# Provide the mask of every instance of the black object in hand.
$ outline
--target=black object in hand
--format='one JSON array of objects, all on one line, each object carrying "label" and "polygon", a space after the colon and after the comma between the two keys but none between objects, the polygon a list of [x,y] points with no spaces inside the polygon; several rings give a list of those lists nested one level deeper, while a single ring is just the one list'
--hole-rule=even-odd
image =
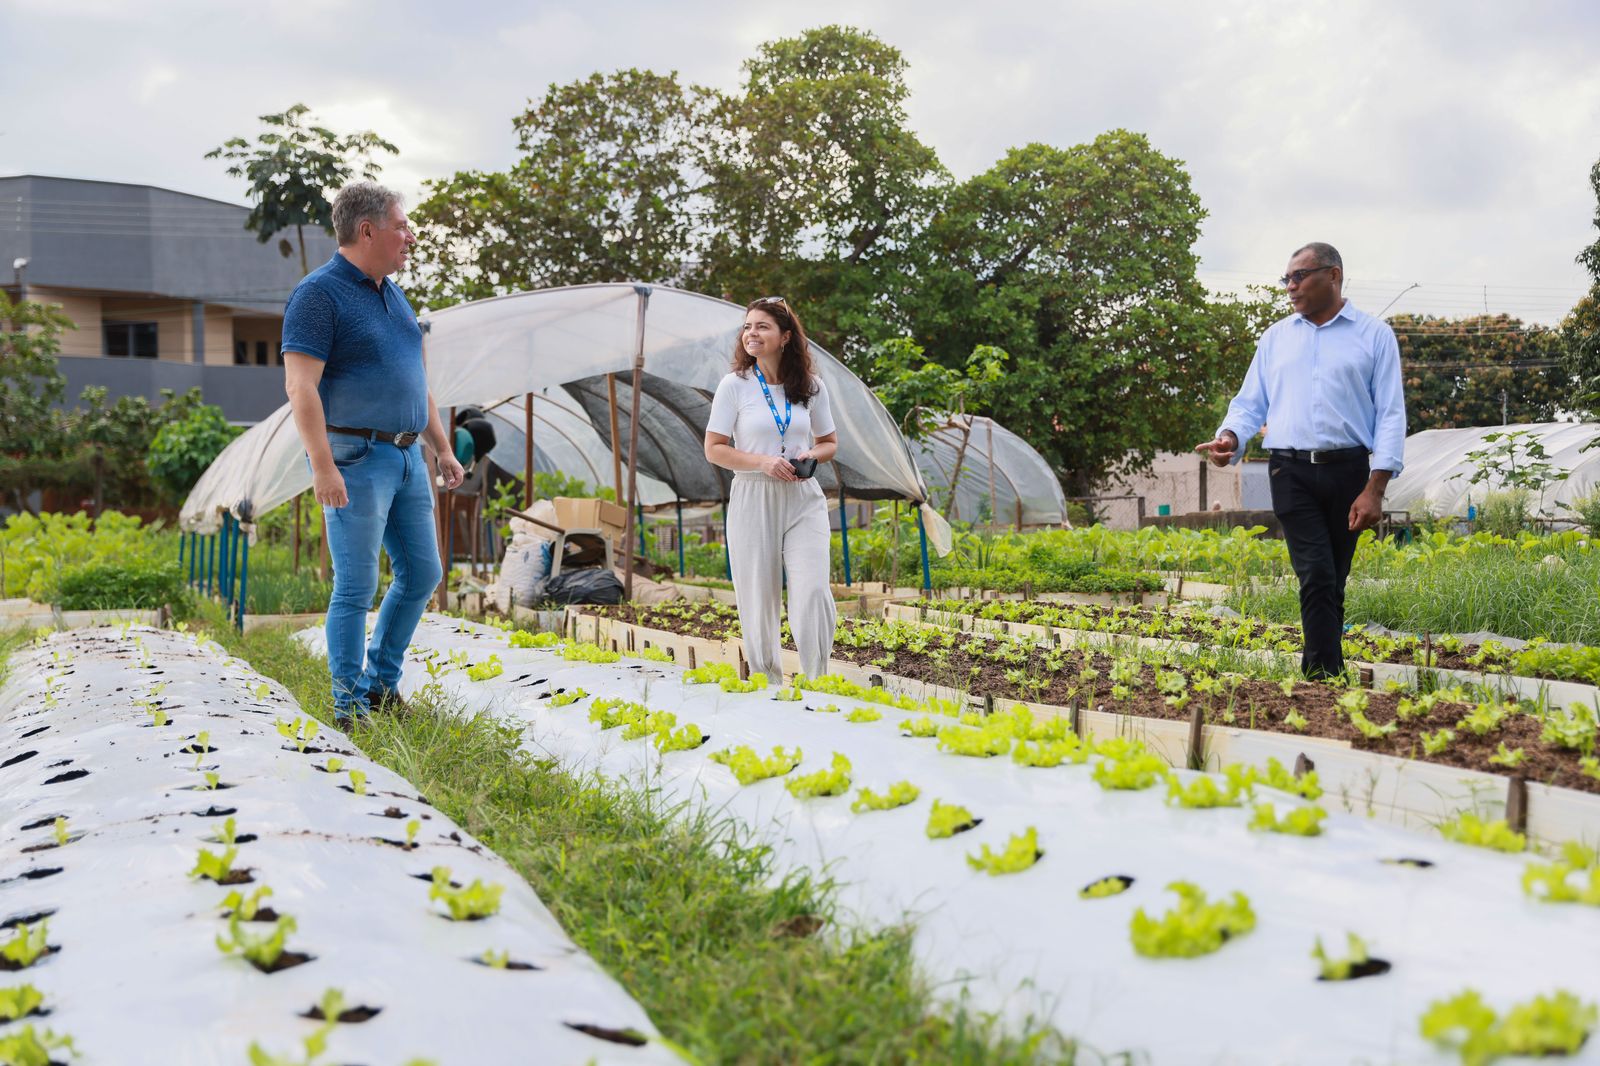
[{"label": "black object in hand", "polygon": [[803,459],[791,460],[791,465],[797,478],[802,479],[811,478],[814,474],[818,460],[814,457]]}]

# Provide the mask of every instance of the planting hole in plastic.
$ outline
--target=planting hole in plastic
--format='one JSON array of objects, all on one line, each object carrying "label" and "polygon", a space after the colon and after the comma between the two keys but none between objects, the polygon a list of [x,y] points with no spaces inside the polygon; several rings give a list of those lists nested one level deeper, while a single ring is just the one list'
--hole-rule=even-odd
[{"label": "planting hole in plastic", "polygon": [[646,1045],[649,1041],[643,1034],[631,1029],[618,1029],[584,1023],[563,1022],[567,1027],[594,1037],[614,1043],[637,1047]]},{"label": "planting hole in plastic", "polygon": [[201,817],[223,817],[237,813],[237,808],[211,806],[204,810],[191,812],[194,816]]},{"label": "planting hole in plastic", "polygon": [[[342,1010],[336,1020],[338,1024],[358,1024],[368,1021],[382,1013],[383,1008],[361,1005]],[[309,1010],[300,1013],[301,1017],[317,1021],[327,1021],[320,1004],[312,1006]]]},{"label": "planting hole in plastic", "polygon": [[0,930],[8,930],[24,925],[33,925],[57,913],[55,908],[49,908],[44,910],[22,915],[13,916],[0,922]]},{"label": "planting hole in plastic", "polygon": [[37,750],[29,750],[18,754],[7,759],[0,763],[0,770],[23,762],[34,757],[38,754]]},{"label": "planting hole in plastic", "polygon": [[53,825],[57,817],[61,817],[61,815],[49,815],[25,824],[20,827],[22,831],[26,831],[49,827]]},{"label": "planting hole in plastic", "polygon": [[1404,866],[1422,869],[1428,868],[1435,865],[1434,861],[1410,857],[1398,857],[1379,860],[1387,865]]},{"label": "planting hole in plastic", "polygon": [[1348,981],[1385,974],[1392,969],[1392,964],[1386,960],[1377,958],[1369,958],[1363,962],[1352,964],[1349,975],[1343,978],[1332,978],[1320,975],[1316,978],[1320,981]]},{"label": "planting hole in plastic", "polygon": [[45,780],[42,784],[47,785],[67,782],[80,779],[89,775],[90,771],[83,769],[68,771]]}]

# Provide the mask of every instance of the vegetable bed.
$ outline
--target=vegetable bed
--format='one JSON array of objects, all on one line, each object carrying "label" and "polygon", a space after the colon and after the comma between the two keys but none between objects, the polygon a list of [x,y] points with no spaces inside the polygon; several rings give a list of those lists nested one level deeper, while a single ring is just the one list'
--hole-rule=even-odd
[{"label": "vegetable bed", "polygon": [[659,1063],[679,1060],[657,1043],[645,1012],[571,943],[524,881],[399,778],[368,760],[342,734],[317,727],[284,692],[210,644],[178,633],[123,627],[58,633],[14,654],[0,707],[0,1062],[69,1061],[124,1064],[221,1063],[225,1064],[525,1062],[529,1046],[547,1063]]},{"label": "vegetable bed", "polygon": [[[1592,853],[1570,852],[1568,866],[1397,828],[1334,810],[1307,817],[1320,798],[1311,778],[1234,766],[1210,775],[1174,770],[1131,737],[1077,737],[1060,722],[1013,712],[963,718],[965,709],[826,680],[813,687],[777,689],[721,663],[685,668],[547,636],[533,637],[430,616],[419,629],[401,687],[411,693],[428,686],[523,727],[530,751],[661,792],[662,803],[704,805],[739,820],[770,842],[784,867],[826,869],[839,880],[843,912],[872,927],[914,920],[918,962],[949,994],[1014,1019],[1042,1019],[1104,1051],[1138,1050],[1156,1061],[1459,1062],[1455,1047],[1474,1035],[1513,1043],[1527,1036],[1530,1015],[1547,1020],[1541,1039],[1586,1040],[1600,978],[1591,960],[1600,936],[1600,906],[1556,902],[1538,886],[1555,882],[1581,895],[1594,867]],[[1460,840],[1510,847],[1503,825],[1460,818],[1451,823]],[[1490,1017],[1462,1008],[1468,989],[1481,996]],[[300,638],[315,651],[323,633],[308,629]],[[704,743],[677,743],[691,725]]]}]

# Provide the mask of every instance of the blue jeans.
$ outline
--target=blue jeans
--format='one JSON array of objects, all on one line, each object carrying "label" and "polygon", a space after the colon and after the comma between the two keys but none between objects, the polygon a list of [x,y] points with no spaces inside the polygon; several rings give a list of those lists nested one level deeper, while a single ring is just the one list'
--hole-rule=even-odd
[{"label": "blue jeans", "polygon": [[[334,461],[345,481],[349,504],[340,508],[324,507],[334,586],[327,615],[326,636],[336,714],[358,713],[365,710],[368,695],[394,690],[398,684],[405,651],[429,599],[443,576],[434,526],[434,498],[420,442],[404,449],[346,434],[328,434]],[[370,644],[366,643],[365,621],[379,585],[379,545],[389,554],[394,579],[382,601]]]}]

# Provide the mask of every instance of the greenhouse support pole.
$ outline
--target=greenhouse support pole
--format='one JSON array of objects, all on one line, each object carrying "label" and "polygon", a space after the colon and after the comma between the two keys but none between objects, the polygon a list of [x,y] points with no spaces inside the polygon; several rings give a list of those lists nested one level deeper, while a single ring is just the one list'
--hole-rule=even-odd
[{"label": "greenhouse support pole", "polygon": [[[448,589],[453,550],[451,536],[453,532],[452,513],[452,492],[441,483],[438,487],[436,519],[442,523],[438,533],[438,545],[441,555],[441,578],[437,593],[438,610],[447,610]],[[457,409],[453,406],[449,410],[446,437],[447,444],[453,451],[454,429]]]},{"label": "greenhouse support pole", "polygon": [[920,542],[921,561],[923,576],[923,588],[925,593],[931,592],[931,579],[927,539],[920,503],[917,509],[917,520]]},{"label": "greenhouse support pole", "polygon": [[204,574],[204,587],[203,594],[208,598],[211,594],[211,587],[216,551],[216,540],[217,534],[206,535]]},{"label": "greenhouse support pole", "polygon": [[186,536],[181,534],[179,542],[179,552],[178,559],[180,571],[185,560]]},{"label": "greenhouse support pole", "polygon": [[237,610],[242,609],[242,602],[239,598],[241,557],[244,550],[243,542],[245,538],[242,521],[236,518],[233,523],[233,532],[232,537],[234,548],[230,563],[230,598]]},{"label": "greenhouse support pole", "polygon": [[987,422],[987,438],[989,465],[989,498],[991,507],[990,528],[991,533],[995,530],[997,519],[997,500],[995,474],[994,436],[994,424],[991,417]]},{"label": "greenhouse support pole", "polygon": [[186,534],[190,541],[189,560],[189,579],[188,583],[191,590],[195,587],[196,561],[196,556],[199,549],[198,544],[198,534],[193,532]]},{"label": "greenhouse support pole", "polygon": [[607,382],[610,436],[613,459],[614,486],[616,498],[619,502],[624,502],[624,488],[621,467],[621,458],[615,373],[607,373]]},{"label": "greenhouse support pole", "polygon": [[682,501],[680,497],[676,502],[677,528],[677,541],[679,561],[679,577],[685,576],[685,554],[683,520]]},{"label": "greenhouse support pole", "polygon": [[228,588],[228,568],[230,549],[230,517],[226,511],[222,513],[218,544],[217,575],[216,589],[218,597],[226,603]]},{"label": "greenhouse support pole", "polygon": [[531,509],[534,501],[534,420],[533,411],[534,395],[531,391],[525,394],[525,465],[524,470],[525,474],[524,509]]},{"label": "greenhouse support pole", "polygon": [[[645,355],[645,323],[651,288],[645,285],[634,285],[634,291],[638,297],[636,327],[636,342],[632,372],[629,445],[628,444],[627,520],[629,524],[634,523],[636,509],[639,517],[639,537],[642,554],[644,542],[642,519],[642,505],[638,502],[637,485],[637,449],[642,386],[642,377]],[[634,564],[631,529],[625,529],[623,542],[626,553],[624,590],[626,599],[632,600]],[[615,428],[616,412],[613,393],[612,417]],[[613,446],[616,442],[616,432],[613,428]]]},{"label": "greenhouse support pole", "polygon": [[849,535],[846,498],[843,480],[840,478],[839,501],[839,510],[843,569],[845,585],[850,585],[852,581],[852,573],[849,542]]},{"label": "greenhouse support pole", "polygon": [[238,630],[242,635],[244,628],[247,600],[249,543],[247,537],[243,541],[240,574],[238,606],[236,614]]}]

